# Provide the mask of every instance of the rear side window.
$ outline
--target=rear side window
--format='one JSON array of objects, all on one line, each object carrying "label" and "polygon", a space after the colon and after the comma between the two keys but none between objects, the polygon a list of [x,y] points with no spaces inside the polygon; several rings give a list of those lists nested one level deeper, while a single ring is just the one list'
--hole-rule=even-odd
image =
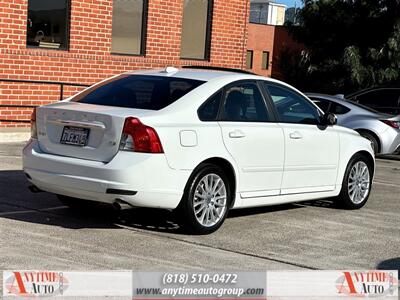
[{"label": "rear side window", "polygon": [[198,112],[199,119],[202,121],[216,121],[218,116],[219,109],[222,96],[222,91],[219,91],[208,99],[200,108]]},{"label": "rear side window", "polygon": [[350,110],[349,108],[340,104],[332,102],[330,110],[330,112],[335,114],[338,115],[343,115],[349,112]]},{"label": "rear side window", "polygon": [[267,109],[261,94],[256,83],[251,82],[239,83],[231,86],[226,89],[223,104],[223,110],[222,119],[223,121],[240,122],[265,122],[269,121]]},{"label": "rear side window", "polygon": [[204,81],[193,80],[189,79],[146,75],[129,75],[125,74],[109,80],[101,84],[89,89],[73,98],[72,101],[83,103],[112,106],[152,110],[159,110],[165,108],[197,87],[201,85]]}]

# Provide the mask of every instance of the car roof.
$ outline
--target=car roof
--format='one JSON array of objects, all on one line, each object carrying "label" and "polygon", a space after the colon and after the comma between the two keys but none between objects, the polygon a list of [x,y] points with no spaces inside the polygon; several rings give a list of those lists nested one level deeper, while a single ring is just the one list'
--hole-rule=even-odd
[{"label": "car roof", "polygon": [[341,98],[337,96],[333,95],[318,93],[312,93],[306,92],[305,95],[310,98],[314,97],[317,98],[324,100],[330,100],[336,102],[340,104],[347,105],[351,105],[351,102],[347,102],[349,101],[344,98]]},{"label": "car roof", "polygon": [[286,83],[279,80],[268,77],[263,76],[254,74],[249,72],[245,72],[240,70],[236,71],[233,69],[215,68],[217,69],[207,68],[203,69],[199,68],[192,68],[188,67],[180,68],[171,67],[167,67],[163,69],[153,69],[147,70],[129,71],[124,74],[148,75],[170,77],[180,78],[204,81],[211,81],[215,79],[222,79],[226,81],[226,82],[231,81],[232,82],[242,80],[262,80],[282,85],[287,87],[293,89],[299,93],[305,95],[303,93],[294,87]]},{"label": "car roof", "polygon": [[389,85],[377,86],[360,90],[350,93],[345,96],[347,98],[351,98],[355,96],[363,94],[369,92],[377,90],[388,89],[400,89],[400,82],[396,82],[398,83],[387,84]]},{"label": "car roof", "polygon": [[148,75],[159,76],[181,78],[204,81],[209,81],[213,79],[225,77],[243,77],[243,79],[250,79],[248,78],[257,79],[264,79],[266,78],[253,74],[248,74],[239,72],[223,70],[218,70],[190,68],[180,68],[169,67],[162,69],[157,69],[126,72],[129,74]]}]

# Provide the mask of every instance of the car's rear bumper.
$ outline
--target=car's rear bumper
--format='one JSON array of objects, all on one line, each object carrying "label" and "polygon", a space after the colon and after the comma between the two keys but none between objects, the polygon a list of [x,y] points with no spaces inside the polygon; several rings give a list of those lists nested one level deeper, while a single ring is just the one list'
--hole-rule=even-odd
[{"label": "car's rear bumper", "polygon": [[[118,199],[126,202],[133,206],[166,208],[173,209],[179,204],[186,183],[190,175],[190,171],[176,170],[170,168],[164,155],[158,154],[133,153],[120,151],[110,162],[106,163],[49,154],[42,152],[36,140],[31,140],[23,150],[23,167],[29,181],[42,190],[57,194],[84,199],[112,203]],[[128,195],[121,193],[109,193],[115,190],[128,191]]]},{"label": "car's rear bumper", "polygon": [[392,128],[388,128],[381,136],[382,141],[380,142],[382,143],[381,148],[380,154],[395,154],[395,153],[400,151],[400,130]]}]

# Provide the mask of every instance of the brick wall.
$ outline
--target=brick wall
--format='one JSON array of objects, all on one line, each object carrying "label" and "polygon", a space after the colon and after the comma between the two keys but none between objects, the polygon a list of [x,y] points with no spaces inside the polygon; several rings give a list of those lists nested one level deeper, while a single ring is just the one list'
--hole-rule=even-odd
[{"label": "brick wall", "polygon": [[[253,68],[250,70],[261,75],[271,77],[282,80],[285,80],[279,68],[282,52],[287,49],[298,50],[304,49],[304,46],[294,41],[285,26],[279,26],[255,24],[248,24],[248,39],[247,50],[253,50]],[[267,51],[270,53],[269,58],[269,65],[268,70],[262,69],[262,55],[263,51]]]},{"label": "brick wall", "polygon": [[[180,46],[183,6],[183,0],[149,0],[146,52],[145,56],[133,56],[111,55],[112,0],[71,0],[71,15],[69,51],[26,48],[26,36],[28,0],[0,0],[0,79],[34,80],[92,84],[107,77],[129,70],[163,67],[169,65],[210,65],[237,68],[244,68],[247,37],[247,24],[249,9],[249,0],[214,0],[211,40],[210,62],[185,60],[180,59]],[[0,105],[40,105],[57,101],[59,97],[59,87],[52,85],[20,84],[0,82]],[[24,108],[8,108],[0,107],[0,119],[13,120],[29,120],[31,110]],[[0,122],[0,127],[24,127],[30,125],[25,123]],[[64,96],[69,96],[77,92],[79,88],[65,87]]]},{"label": "brick wall", "polygon": [[[249,24],[248,29],[248,39],[247,50],[253,50],[253,67],[251,71],[264,76],[271,76],[271,71],[274,66],[273,60],[274,50],[274,44],[275,30],[276,26],[270,25],[253,24]],[[269,65],[268,70],[262,69],[262,55],[263,51],[269,51],[270,53]]]}]

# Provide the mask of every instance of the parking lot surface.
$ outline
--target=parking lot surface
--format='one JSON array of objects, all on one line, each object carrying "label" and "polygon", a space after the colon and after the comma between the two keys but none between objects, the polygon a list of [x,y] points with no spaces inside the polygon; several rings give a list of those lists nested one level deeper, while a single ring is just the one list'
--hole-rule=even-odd
[{"label": "parking lot surface", "polygon": [[33,194],[27,190],[28,184],[22,171],[21,160],[22,144],[0,144],[0,269],[6,270],[15,269],[88,270],[123,269],[145,270],[200,269],[250,270],[263,269],[399,269],[400,261],[400,161],[378,159],[375,181],[370,199],[364,208],[355,212],[337,209],[327,200],[261,208],[232,211],[221,229],[213,234],[205,236],[189,236],[182,233],[171,212],[145,209],[135,209],[118,213],[105,209],[79,212],[73,211],[62,205],[54,195],[46,193]]}]

